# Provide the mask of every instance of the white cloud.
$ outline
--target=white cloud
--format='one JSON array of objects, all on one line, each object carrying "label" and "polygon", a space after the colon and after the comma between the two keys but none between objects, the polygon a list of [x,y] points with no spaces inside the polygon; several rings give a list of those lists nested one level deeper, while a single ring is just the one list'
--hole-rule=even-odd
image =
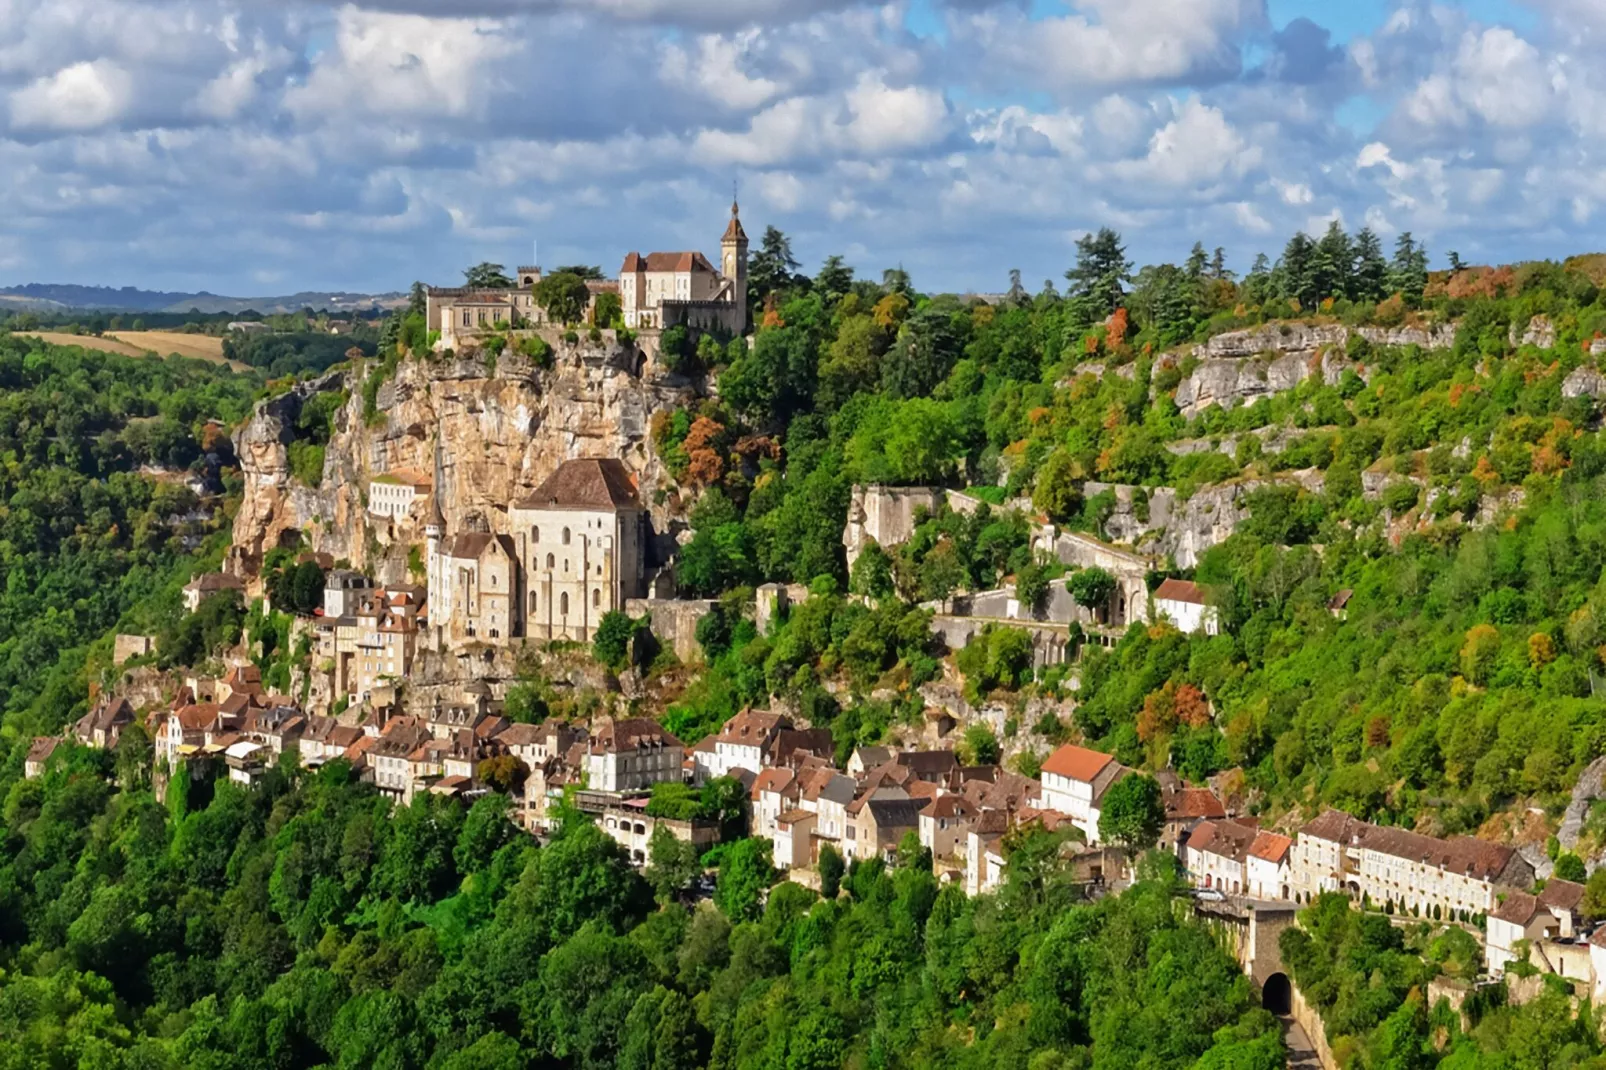
[{"label": "white cloud", "polygon": [[49,76],[38,79],[10,95],[11,124],[23,130],[85,131],[101,127],[122,116],[131,103],[132,81],[128,73],[114,63],[99,60],[72,64]]},{"label": "white cloud", "polygon": [[1261,150],[1247,144],[1218,108],[1206,105],[1195,97],[1187,99],[1178,116],[1156,131],[1150,140],[1148,154],[1140,160],[1124,161],[1116,165],[1116,173],[1124,179],[1153,182],[1166,187],[1207,187],[1227,177],[1239,177],[1260,166]]}]

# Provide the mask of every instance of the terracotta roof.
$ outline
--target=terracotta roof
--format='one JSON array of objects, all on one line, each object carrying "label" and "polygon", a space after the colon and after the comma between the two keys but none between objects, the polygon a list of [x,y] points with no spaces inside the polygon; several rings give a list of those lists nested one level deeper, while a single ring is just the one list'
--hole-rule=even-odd
[{"label": "terracotta roof", "polygon": [[1435,866],[1444,870],[1483,880],[1491,880],[1499,876],[1510,862],[1514,852],[1511,848],[1467,837],[1441,840],[1404,829],[1375,826],[1362,826],[1358,841],[1360,847],[1403,859]]},{"label": "terracotta roof", "polygon": [[1572,912],[1578,909],[1585,891],[1585,885],[1556,878],[1551,878],[1537,899],[1540,904],[1550,909],[1566,912]]},{"label": "terracotta roof", "polygon": [[1208,819],[1222,819],[1227,816],[1225,808],[1221,800],[1209,789],[1192,787],[1178,790],[1166,800],[1166,816],[1167,820]]},{"label": "terracotta roof", "polygon": [[77,723],[74,730],[81,735],[87,735],[96,730],[108,731],[123,724],[131,723],[134,719],[134,710],[125,698],[106,698],[100,702]]},{"label": "terracotta roof", "polygon": [[603,720],[598,733],[589,740],[589,751],[594,754],[619,752],[623,750],[656,747],[682,746],[681,742],[661,725],[649,719],[637,718],[617,720],[609,718]]},{"label": "terracotta roof", "polygon": [[772,746],[772,760],[779,764],[792,764],[808,756],[834,757],[835,745],[830,729],[822,727],[802,730],[784,728],[776,733]]},{"label": "terracotta roof", "polygon": [[1270,832],[1262,831],[1255,836],[1248,853],[1253,857],[1280,865],[1287,857],[1292,845],[1291,838]]},{"label": "terracotta roof", "polygon": [[174,714],[178,719],[182,728],[188,730],[203,730],[213,725],[217,720],[221,711],[219,706],[215,703],[187,705]]},{"label": "terracotta roof", "polygon": [[777,820],[778,824],[789,825],[795,824],[806,820],[815,818],[817,815],[810,811],[799,809],[792,809],[781,814]]},{"label": "terracotta roof", "polygon": [[1535,896],[1522,892],[1512,892],[1506,896],[1505,900],[1491,913],[1491,917],[1519,926],[1526,926],[1538,911],[1539,903]]},{"label": "terracotta roof", "polygon": [[641,508],[640,500],[633,480],[622,462],[614,458],[580,458],[566,461],[525,498],[514,503],[517,509],[537,509],[549,507],[598,509]]},{"label": "terracotta roof", "polygon": [[653,252],[644,256],[632,251],[625,257],[620,274],[630,274],[642,271],[651,272],[698,272],[717,273],[701,252]]},{"label": "terracotta roof", "polygon": [[1224,821],[1207,821],[1201,823],[1190,836],[1187,842],[1187,850],[1209,853],[1240,863],[1245,861],[1252,845],[1259,835],[1254,829]]},{"label": "terracotta roof", "polygon": [[896,754],[894,760],[898,765],[910,769],[919,777],[925,777],[946,775],[957,769],[959,764],[953,750],[927,750],[925,751],[903,751]]},{"label": "terracotta roof", "polygon": [[499,741],[508,746],[527,746],[535,744],[545,737],[539,726],[525,723],[514,723],[504,728],[496,737]]},{"label": "terracotta roof", "polygon": [[906,785],[906,791],[912,798],[927,799],[935,798],[941,789],[939,785],[930,781],[915,780]]},{"label": "terracotta roof", "polygon": [[795,784],[796,778],[791,770],[783,768],[767,768],[758,774],[751,790],[751,797],[756,800],[763,792],[772,792],[786,794],[790,788],[790,797],[795,799],[798,794]]},{"label": "terracotta roof", "polygon": [[1202,590],[1197,584],[1191,581],[1171,578],[1163,581],[1153,594],[1156,601],[1168,601],[1204,605],[1205,599]]},{"label": "terracotta roof", "polygon": [[933,818],[964,818],[972,816],[976,812],[974,807],[963,796],[951,794],[933,797],[921,811],[922,815]]},{"label": "terracotta roof", "polygon": [[1589,944],[1598,947],[1606,948],[1606,926],[1601,926],[1594,931],[1589,938]]},{"label": "terracotta roof", "polygon": [[26,756],[26,762],[45,762],[55,750],[62,744],[63,740],[57,737],[35,737]]},{"label": "terracotta roof", "polygon": [[728,719],[716,741],[739,745],[762,746],[772,734],[784,726],[790,726],[791,722],[780,714],[748,709]]},{"label": "terracotta roof", "polygon": [[1041,765],[1041,772],[1052,773],[1069,779],[1091,784],[1114,760],[1112,756],[1077,746],[1068,744],[1060,747]]},{"label": "terracotta roof", "polygon": [[1341,811],[1329,809],[1301,828],[1298,835],[1338,843],[1348,843],[1354,835],[1364,824],[1357,819]]},{"label": "terracotta roof", "polygon": [[429,493],[433,487],[433,482],[430,476],[417,469],[403,467],[373,476],[373,482],[388,483],[413,487],[416,492]]}]

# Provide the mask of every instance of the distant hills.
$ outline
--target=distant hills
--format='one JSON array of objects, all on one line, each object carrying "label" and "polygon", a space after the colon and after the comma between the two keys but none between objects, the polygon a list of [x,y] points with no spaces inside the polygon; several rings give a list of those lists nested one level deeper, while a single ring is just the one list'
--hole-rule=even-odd
[{"label": "distant hills", "polygon": [[407,293],[364,294],[341,292],[301,292],[289,295],[238,298],[202,292],[196,293],[151,291],[130,287],[117,288],[59,284],[30,284],[0,288],[0,308],[63,312],[83,310],[184,313],[194,310],[203,313],[236,313],[254,311],[266,314],[293,312],[308,308],[318,311],[345,312],[392,308],[406,304]]}]

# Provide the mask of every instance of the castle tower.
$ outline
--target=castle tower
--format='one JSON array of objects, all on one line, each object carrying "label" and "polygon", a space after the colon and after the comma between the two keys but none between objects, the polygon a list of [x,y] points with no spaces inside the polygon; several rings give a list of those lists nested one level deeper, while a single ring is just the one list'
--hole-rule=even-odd
[{"label": "castle tower", "polygon": [[721,272],[731,283],[736,308],[731,326],[733,334],[739,335],[745,333],[749,325],[748,308],[748,257],[749,243],[739,217],[739,205],[733,200],[730,222],[721,240]]}]

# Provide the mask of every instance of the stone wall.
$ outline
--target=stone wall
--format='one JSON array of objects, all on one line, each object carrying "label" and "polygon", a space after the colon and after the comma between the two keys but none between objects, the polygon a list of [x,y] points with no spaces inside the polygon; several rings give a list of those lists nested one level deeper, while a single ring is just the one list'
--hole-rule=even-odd
[{"label": "stone wall", "polygon": [[843,540],[849,569],[871,539],[884,547],[900,545],[912,536],[915,512],[922,508],[935,512],[946,497],[941,488],[923,487],[889,487],[870,485],[853,488]]},{"label": "stone wall", "polygon": [[114,638],[114,651],[113,664],[119,666],[132,659],[146,656],[154,650],[155,636],[119,634]]},{"label": "stone wall", "polygon": [[1316,1010],[1309,1005],[1299,988],[1291,983],[1291,1016],[1300,1026],[1309,1038],[1315,1050],[1323,1070],[1338,1070],[1339,1065],[1332,1052],[1325,1033],[1325,1026]]},{"label": "stone wall", "polygon": [[702,656],[701,647],[696,638],[696,628],[701,619],[719,604],[714,600],[702,600],[630,599],[626,601],[625,612],[634,619],[644,615],[650,618],[652,632],[660,642],[673,649],[677,657],[684,662],[699,661]]}]

